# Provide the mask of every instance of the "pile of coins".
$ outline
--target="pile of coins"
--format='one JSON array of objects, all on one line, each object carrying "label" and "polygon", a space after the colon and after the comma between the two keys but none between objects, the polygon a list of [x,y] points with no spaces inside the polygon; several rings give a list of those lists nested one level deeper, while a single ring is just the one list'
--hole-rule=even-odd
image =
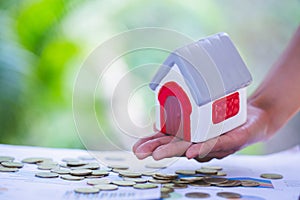
[{"label": "pile of coins", "polygon": [[[35,173],[35,176],[41,178],[60,178],[69,181],[79,181],[87,179],[87,186],[74,189],[75,193],[88,194],[97,193],[101,191],[111,191],[116,190],[120,187],[130,187],[141,190],[157,188],[160,186],[161,198],[168,198],[175,189],[182,189],[190,186],[195,187],[208,187],[212,186],[219,187],[256,187],[261,186],[259,182],[251,180],[238,180],[235,178],[224,178],[228,175],[223,171],[221,166],[203,166],[199,169],[195,170],[177,170],[173,173],[161,173],[150,171],[138,172],[129,170],[129,167],[124,165],[110,165],[106,166],[106,169],[100,169],[100,166],[97,162],[89,161],[94,159],[86,156],[78,159],[74,158],[64,158],[61,163],[55,162],[51,158],[37,157],[24,158],[21,162],[15,162],[13,157],[7,156],[0,156],[0,172],[16,172],[26,164],[35,164],[39,171]],[[209,198],[210,194],[202,192],[187,192],[184,197],[191,198]],[[218,192],[217,196],[225,198],[241,198],[240,194],[229,192]],[[265,173],[260,176],[267,179],[282,179],[283,175],[269,173]],[[155,163],[146,165],[145,168],[160,169],[167,167]],[[122,180],[113,180],[109,178],[110,173],[116,173]]]}]

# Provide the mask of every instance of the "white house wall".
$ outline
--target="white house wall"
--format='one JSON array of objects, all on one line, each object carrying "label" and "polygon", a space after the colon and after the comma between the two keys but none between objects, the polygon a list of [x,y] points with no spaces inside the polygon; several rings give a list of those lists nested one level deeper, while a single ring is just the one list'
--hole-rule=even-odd
[{"label": "white house wall", "polygon": [[158,86],[155,91],[156,104],[156,128],[161,131],[160,116],[160,105],[158,99],[158,94],[162,86],[166,83],[172,81],[176,82],[185,92],[188,96],[192,107],[192,111],[190,116],[191,138],[191,142],[201,142],[217,136],[230,130],[244,123],[246,120],[247,104],[246,106],[247,92],[245,88],[238,90],[240,98],[240,109],[238,114],[220,123],[216,124],[212,124],[212,106],[213,102],[211,102],[199,107],[194,101],[189,89],[185,82],[181,73],[176,63],[171,69],[169,73],[165,76]]}]

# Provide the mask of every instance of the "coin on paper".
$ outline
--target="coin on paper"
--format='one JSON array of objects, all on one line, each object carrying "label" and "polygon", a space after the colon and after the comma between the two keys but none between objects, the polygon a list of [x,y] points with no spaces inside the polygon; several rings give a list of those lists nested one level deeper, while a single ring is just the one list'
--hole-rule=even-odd
[{"label": "coin on paper", "polygon": [[89,180],[88,179],[87,184],[92,185],[108,184],[112,183],[111,182],[111,180],[106,178],[102,178],[104,179],[95,179]]},{"label": "coin on paper", "polygon": [[18,170],[18,168],[13,168],[3,167],[1,166],[0,168],[0,172],[17,172]]},{"label": "coin on paper", "polygon": [[59,175],[57,173],[49,172],[39,172],[35,174],[36,177],[43,178],[57,178]]},{"label": "coin on paper", "polygon": [[117,181],[113,181],[112,183],[119,186],[132,186],[136,184],[134,181],[128,181],[121,180]]},{"label": "coin on paper", "polygon": [[100,190],[100,191],[104,191],[117,190],[118,188],[118,186],[117,185],[107,184],[102,184],[98,185],[94,185],[94,188],[96,188]]},{"label": "coin on paper", "polygon": [[265,174],[261,174],[260,177],[268,179],[281,179],[284,177],[282,175],[273,173],[263,173]]},{"label": "coin on paper", "polygon": [[70,173],[71,175],[78,176],[85,176],[91,174],[92,174],[92,170],[88,169],[78,169],[74,170],[71,170]]},{"label": "coin on paper", "polygon": [[8,156],[0,156],[0,163],[9,161],[13,161],[14,159],[14,157]]},{"label": "coin on paper", "polygon": [[5,161],[7,162],[2,162],[1,165],[5,167],[14,168],[21,168],[25,165],[24,164],[19,162]]},{"label": "coin on paper", "polygon": [[135,184],[133,187],[137,189],[151,189],[159,187],[155,184]]},{"label": "coin on paper", "polygon": [[98,188],[90,187],[85,187],[81,188],[77,188],[74,190],[76,193],[89,194],[98,193],[99,191],[99,189]]},{"label": "coin on paper", "polygon": [[209,198],[210,196],[210,194],[202,192],[188,192],[190,193],[186,193],[185,196],[185,197],[197,199],[202,198]]},{"label": "coin on paper", "polygon": [[248,180],[242,180],[241,183],[242,186],[245,187],[255,187],[260,186],[260,183],[256,181]]},{"label": "coin on paper", "polygon": [[61,178],[65,180],[74,181],[79,181],[84,179],[84,177],[78,176],[66,175],[62,175]]},{"label": "coin on paper", "polygon": [[240,194],[232,192],[219,192],[218,191],[217,196],[229,199],[241,198],[242,196]]}]

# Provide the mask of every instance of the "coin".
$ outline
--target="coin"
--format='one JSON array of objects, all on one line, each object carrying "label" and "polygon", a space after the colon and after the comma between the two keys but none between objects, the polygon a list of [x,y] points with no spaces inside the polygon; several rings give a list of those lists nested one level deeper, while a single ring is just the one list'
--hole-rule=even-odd
[{"label": "coin", "polygon": [[6,162],[2,162],[1,165],[5,167],[14,168],[21,168],[25,165],[24,164],[19,162],[5,161]]},{"label": "coin", "polygon": [[75,167],[82,166],[87,164],[87,162],[83,161],[69,161],[68,163],[67,161],[67,166],[71,167]]},{"label": "coin", "polygon": [[169,174],[155,173],[156,174],[152,175],[153,178],[163,180],[173,180],[177,178],[178,176],[178,174]]},{"label": "coin", "polygon": [[188,180],[187,180],[173,180],[172,182],[176,184],[188,184],[192,182]]},{"label": "coin", "polygon": [[133,181],[137,183],[145,183],[149,180],[142,178],[134,178],[124,177],[123,180],[129,181]]},{"label": "coin", "polygon": [[94,188],[96,188],[100,190],[101,192],[103,190],[104,191],[117,190],[118,188],[118,186],[117,185],[107,184],[101,184],[99,185],[94,185]]},{"label": "coin", "polygon": [[38,165],[38,169],[43,170],[51,170],[57,167],[57,165],[49,164],[50,165],[46,164],[40,164],[42,165]]},{"label": "coin", "polygon": [[79,181],[84,179],[84,177],[78,176],[66,175],[62,175],[61,178],[65,180],[75,181]]},{"label": "coin", "polygon": [[221,187],[236,187],[241,185],[241,182],[237,180],[228,180],[227,182],[216,184],[216,186]]},{"label": "coin", "polygon": [[74,170],[71,170],[70,173],[71,175],[78,176],[85,176],[91,174],[92,174],[92,170],[88,169],[78,169]]},{"label": "coin", "polygon": [[151,171],[146,171],[142,172],[142,175],[145,176],[151,176],[155,174],[155,172]]},{"label": "coin", "polygon": [[119,180],[115,180],[117,181],[113,181],[112,183],[119,186],[132,186],[136,184],[134,181],[129,181]]},{"label": "coin", "polygon": [[106,184],[110,184],[111,182],[111,180],[106,178],[102,179],[96,179],[88,180],[87,183],[89,185],[95,185]]},{"label": "coin", "polygon": [[49,172],[39,172],[35,174],[36,177],[43,178],[57,178],[59,175],[57,173]]},{"label": "coin", "polygon": [[279,174],[269,173],[263,173],[265,174],[261,174],[260,177],[268,179],[282,179],[283,177],[283,176]]},{"label": "coin", "polygon": [[198,199],[201,198],[209,198],[210,196],[210,194],[202,192],[188,192],[190,193],[186,193],[185,196],[185,197]]},{"label": "coin", "polygon": [[206,187],[211,186],[211,184],[203,181],[204,180],[200,180],[192,183],[190,183],[191,186],[202,187]]},{"label": "coin", "polygon": [[126,170],[129,169],[129,166],[123,165],[109,165],[106,167],[114,169]]},{"label": "coin", "polygon": [[189,175],[195,175],[196,173],[196,171],[194,170],[176,170],[175,172],[176,174]]},{"label": "coin", "polygon": [[213,169],[201,169],[203,168],[196,170],[196,174],[197,173],[208,175],[212,175],[217,174],[218,171]]},{"label": "coin", "polygon": [[224,178],[211,177],[207,177],[202,180],[204,181],[211,184],[216,185],[214,184],[219,184],[228,182],[228,179]]},{"label": "coin", "polygon": [[135,184],[133,187],[137,189],[151,189],[159,187],[155,184]]},{"label": "coin", "polygon": [[240,194],[231,192],[219,192],[218,191],[217,196],[229,199],[241,198],[242,196]]},{"label": "coin", "polygon": [[98,188],[90,187],[83,187],[81,188],[77,188],[74,190],[76,193],[89,194],[98,193],[100,190]]},{"label": "coin", "polygon": [[216,175],[219,176],[227,176],[227,173],[223,171],[218,171]]},{"label": "coin", "polygon": [[14,157],[8,156],[0,156],[0,163],[9,161],[13,161],[14,159]]},{"label": "coin", "polygon": [[219,171],[223,169],[223,168],[219,166],[215,166],[205,165],[200,168],[204,169],[215,170]]},{"label": "coin", "polygon": [[109,172],[105,170],[93,170],[92,173],[92,175],[97,176],[105,176],[109,175]]},{"label": "coin", "polygon": [[18,170],[18,168],[13,168],[3,167],[1,166],[0,168],[0,172],[17,172]]},{"label": "coin", "polygon": [[141,173],[126,171],[121,172],[123,171],[119,172],[119,175],[125,177],[137,178],[142,176],[142,174]]},{"label": "coin", "polygon": [[167,166],[163,164],[157,163],[149,163],[145,165],[146,168],[161,169],[168,167]]},{"label": "coin", "polygon": [[203,179],[205,177],[183,177],[178,180],[186,181],[190,182],[190,183],[198,181]]},{"label": "coin", "polygon": [[70,170],[69,169],[65,169],[55,168],[50,171],[58,174],[69,174],[70,172]]},{"label": "coin", "polygon": [[187,188],[187,185],[186,184],[182,184],[170,183],[171,184],[166,184],[162,187],[167,187],[175,189],[180,189]]},{"label": "coin", "polygon": [[161,187],[160,189],[161,193],[169,193],[174,192],[174,189],[170,187]]},{"label": "coin", "polygon": [[53,159],[49,158],[37,157],[28,157],[30,158],[26,158],[22,160],[23,163],[34,164],[35,164],[46,161],[47,159],[48,161]]},{"label": "coin", "polygon": [[161,184],[165,183],[169,183],[173,180],[162,180],[151,178],[153,179],[149,179],[148,182]]},{"label": "coin", "polygon": [[241,183],[242,186],[245,187],[253,187],[260,186],[260,183],[256,181],[248,180],[242,180]]},{"label": "coin", "polygon": [[72,169],[87,169],[96,170],[100,168],[100,165],[97,163],[87,163],[87,164],[80,166],[74,166],[70,168]]}]

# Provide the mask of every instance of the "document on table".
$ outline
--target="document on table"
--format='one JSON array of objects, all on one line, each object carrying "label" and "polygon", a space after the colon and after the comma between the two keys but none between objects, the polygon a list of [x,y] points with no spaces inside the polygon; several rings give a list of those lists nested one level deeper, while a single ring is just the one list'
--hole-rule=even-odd
[{"label": "document on table", "polygon": [[[242,199],[256,200],[281,199],[298,199],[300,194],[300,174],[299,172],[300,154],[299,150],[290,151],[264,156],[249,156],[233,155],[221,160],[212,160],[208,165],[221,165],[228,175],[227,178],[249,179],[253,179],[260,182],[262,186],[253,188],[237,187],[228,188],[214,187],[196,187],[190,186],[185,189],[177,189],[171,195],[170,199],[189,199],[184,195],[188,192],[203,192],[211,194],[209,199],[224,199],[216,196],[217,192],[229,191],[238,193],[242,195]],[[46,179],[35,177],[37,170],[36,165],[27,164],[16,173],[6,173],[0,172],[0,200],[25,199],[38,200],[59,199],[63,200],[74,199],[82,200],[87,199],[109,199],[132,200],[137,199],[141,200],[146,199],[159,199],[160,195],[160,189],[158,188],[143,190],[135,189],[131,187],[119,187],[119,189],[114,191],[102,191],[96,194],[79,194],[74,192],[74,188],[87,186],[86,180],[80,181],[67,181],[59,178],[51,179]],[[149,171],[149,168],[145,168],[145,164],[157,162],[150,158],[141,161],[136,159],[130,152],[88,152],[84,150],[59,149],[35,147],[16,146],[8,145],[0,145],[0,155],[11,156],[15,157],[15,161],[20,161],[25,158],[30,157],[49,157],[56,161],[61,161],[61,159],[66,157],[93,156],[101,163],[101,168],[106,168],[106,164],[128,164],[133,171]],[[166,159],[158,163],[161,165],[166,165],[167,167],[158,171],[164,173],[173,173],[179,169],[189,169],[193,170],[201,168],[204,163],[199,163],[193,160],[188,160],[184,158],[176,158],[172,159]],[[260,178],[261,173],[280,173],[285,178],[278,180],[269,180]],[[116,173],[111,173],[108,177],[114,180],[121,179]]]}]

